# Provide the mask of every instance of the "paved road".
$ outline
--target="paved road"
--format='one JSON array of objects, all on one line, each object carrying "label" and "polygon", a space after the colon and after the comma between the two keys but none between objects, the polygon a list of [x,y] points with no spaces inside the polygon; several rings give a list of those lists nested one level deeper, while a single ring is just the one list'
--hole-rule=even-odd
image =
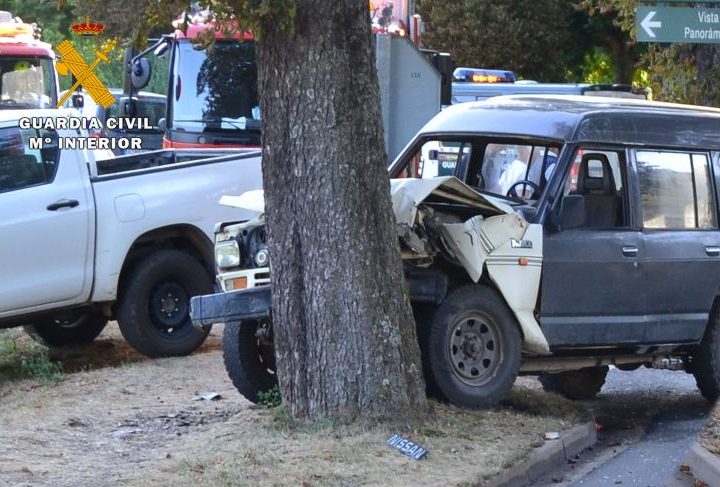
[{"label": "paved road", "polygon": [[598,445],[591,451],[586,451],[573,463],[538,480],[532,485],[543,486],[603,487],[616,485],[628,486],[665,486],[680,487],[693,485],[692,478],[680,472],[679,468],[700,431],[704,426],[710,406],[697,391],[693,377],[683,372],[664,371],[642,368],[632,372],[624,372],[611,368],[607,383],[596,399],[585,402],[593,411],[602,429],[598,435]]}]

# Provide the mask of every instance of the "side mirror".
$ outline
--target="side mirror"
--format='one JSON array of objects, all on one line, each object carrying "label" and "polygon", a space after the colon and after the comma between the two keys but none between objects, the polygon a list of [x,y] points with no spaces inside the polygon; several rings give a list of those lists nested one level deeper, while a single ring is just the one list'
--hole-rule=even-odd
[{"label": "side mirror", "polygon": [[152,72],[151,64],[146,57],[141,57],[133,62],[131,68],[131,81],[133,86],[136,90],[140,90],[148,85]]},{"label": "side mirror", "polygon": [[157,127],[159,131],[165,132],[166,128],[166,118],[163,117],[158,120]]},{"label": "side mirror", "polygon": [[562,198],[560,209],[559,220],[559,230],[567,230],[583,226],[585,222],[585,200],[583,195],[568,195]]},{"label": "side mirror", "polygon": [[429,160],[438,160],[439,152],[439,151],[435,149],[428,151],[428,156]]},{"label": "side mirror", "polygon": [[78,109],[82,109],[84,106],[84,97],[81,93],[77,93],[73,95],[72,96],[71,101],[72,107]]}]

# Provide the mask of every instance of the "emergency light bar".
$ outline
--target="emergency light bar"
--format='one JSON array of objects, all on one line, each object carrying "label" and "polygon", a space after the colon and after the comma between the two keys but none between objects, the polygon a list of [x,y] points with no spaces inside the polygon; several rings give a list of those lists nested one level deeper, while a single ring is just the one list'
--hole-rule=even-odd
[{"label": "emergency light bar", "polygon": [[458,82],[485,83],[512,83],[516,81],[515,73],[511,71],[476,68],[471,68],[461,67],[454,70],[453,75],[453,81]]}]

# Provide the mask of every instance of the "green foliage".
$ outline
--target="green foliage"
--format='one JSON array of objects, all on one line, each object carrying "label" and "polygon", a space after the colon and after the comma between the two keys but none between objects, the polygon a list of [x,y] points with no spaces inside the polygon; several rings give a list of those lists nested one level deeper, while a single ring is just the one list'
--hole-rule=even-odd
[{"label": "green foliage", "polygon": [[502,0],[460,0],[453,2],[438,2],[434,0],[419,0],[417,6],[427,24],[423,40],[425,47],[451,52],[457,66],[476,66],[511,69],[523,77],[545,82],[564,80],[567,65],[566,54],[571,48],[569,29],[575,11],[571,0],[521,0],[510,2]]},{"label": "green foliage", "polygon": [[63,380],[64,376],[60,367],[57,363],[51,361],[46,350],[41,350],[36,353],[21,358],[21,365],[26,374],[30,377],[41,382],[50,383],[57,383]]},{"label": "green foliage", "polygon": [[33,379],[42,383],[56,383],[62,381],[64,377],[60,366],[56,363],[51,361],[47,352],[47,348],[33,341],[18,329],[12,330],[0,330],[0,379],[15,380],[25,378]]},{"label": "green foliage", "polygon": [[[647,79],[652,87],[655,98],[659,100],[703,105],[720,106],[720,85],[716,82],[720,74],[720,45],[681,44],[651,44],[640,60],[640,64],[646,67]],[[634,11],[639,2],[635,0],[581,0],[581,6],[591,11],[598,11],[615,15],[614,23],[632,38],[636,38],[636,22]]]},{"label": "green foliage", "polygon": [[281,395],[277,385],[268,391],[263,391],[258,393],[259,403],[262,406],[268,408],[275,408],[279,406],[282,402]]},{"label": "green foliage", "polygon": [[66,0],[63,8],[60,9],[58,0],[0,0],[0,10],[10,11],[13,15],[20,17],[26,23],[36,23],[42,30],[42,40],[54,45],[69,36],[70,26],[76,21],[74,9],[76,0]]},{"label": "green foliage", "polygon": [[613,83],[615,78],[615,69],[611,55],[605,50],[597,48],[586,53],[582,69],[582,81],[595,84],[606,84]]}]

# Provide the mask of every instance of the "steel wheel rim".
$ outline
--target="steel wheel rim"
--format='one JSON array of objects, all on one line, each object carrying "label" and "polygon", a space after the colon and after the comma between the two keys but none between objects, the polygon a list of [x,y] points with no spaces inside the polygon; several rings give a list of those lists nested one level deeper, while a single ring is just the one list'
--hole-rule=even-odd
[{"label": "steel wheel rim", "polygon": [[175,281],[164,281],[156,286],[151,293],[149,301],[149,308],[151,320],[154,326],[163,333],[167,334],[171,334],[184,325],[189,313],[189,295],[185,288],[179,283]]},{"label": "steel wheel rim", "polygon": [[495,376],[503,359],[502,352],[502,337],[498,325],[486,316],[478,312],[469,312],[458,317],[449,328],[447,347],[448,358],[455,376],[465,384],[476,387],[484,385]]}]

